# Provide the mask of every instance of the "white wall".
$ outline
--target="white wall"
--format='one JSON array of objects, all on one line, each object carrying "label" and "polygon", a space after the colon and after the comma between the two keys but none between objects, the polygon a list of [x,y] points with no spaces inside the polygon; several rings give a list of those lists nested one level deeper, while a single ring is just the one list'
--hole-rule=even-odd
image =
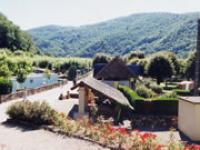
[{"label": "white wall", "polygon": [[200,104],[193,103],[183,100],[179,100],[179,107],[178,122],[178,126],[180,130],[190,138],[195,141],[200,141]]}]

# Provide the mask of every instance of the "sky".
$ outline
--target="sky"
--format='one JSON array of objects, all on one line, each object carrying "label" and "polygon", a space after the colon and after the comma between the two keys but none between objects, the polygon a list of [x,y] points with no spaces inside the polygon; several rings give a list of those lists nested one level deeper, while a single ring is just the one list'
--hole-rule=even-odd
[{"label": "sky", "polygon": [[125,16],[136,13],[153,12],[169,12],[178,13],[195,12],[200,11],[200,0],[0,0],[0,11],[16,24],[20,26],[23,29],[28,29],[48,25],[76,26],[92,24],[112,19],[123,16]]}]

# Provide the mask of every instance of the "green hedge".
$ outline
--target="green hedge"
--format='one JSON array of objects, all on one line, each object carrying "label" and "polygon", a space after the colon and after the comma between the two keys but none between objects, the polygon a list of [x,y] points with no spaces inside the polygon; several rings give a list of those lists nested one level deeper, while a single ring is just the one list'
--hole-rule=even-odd
[{"label": "green hedge", "polygon": [[139,114],[143,114],[156,115],[177,115],[178,113],[178,100],[158,100],[148,101],[142,100],[144,101],[136,101],[135,104],[135,112]]},{"label": "green hedge", "polygon": [[178,89],[174,89],[176,90],[172,90],[178,94],[176,95],[183,96],[191,96],[192,94],[191,90],[186,90]]},{"label": "green hedge", "polygon": [[166,90],[172,90],[177,89],[177,85],[166,85],[168,86],[164,86],[163,89]]},{"label": "green hedge", "polygon": [[0,78],[0,95],[7,94],[11,93],[12,91],[12,84],[11,80],[6,79],[4,78]]},{"label": "green hedge", "polygon": [[137,95],[137,93],[130,88],[126,86],[119,86],[118,88],[127,98],[131,104],[134,108],[135,109],[135,113],[144,114],[165,115],[177,115],[178,113],[178,98],[172,97],[167,97],[165,96],[153,99],[151,100],[153,101],[146,100],[143,98]]},{"label": "green hedge", "polygon": [[134,107],[134,104],[136,100],[144,100],[144,98],[140,97],[137,93],[127,86],[123,86],[119,85],[118,88],[125,96],[125,98],[126,96],[132,106]]}]

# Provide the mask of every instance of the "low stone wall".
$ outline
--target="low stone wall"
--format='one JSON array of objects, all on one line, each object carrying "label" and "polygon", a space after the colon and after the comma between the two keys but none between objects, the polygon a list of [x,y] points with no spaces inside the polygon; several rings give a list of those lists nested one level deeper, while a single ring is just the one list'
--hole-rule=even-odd
[{"label": "low stone wall", "polygon": [[32,95],[45,91],[50,90],[57,87],[62,86],[66,84],[67,84],[67,80],[65,81],[64,81],[61,83],[57,83],[49,85],[44,86],[34,89],[29,89],[21,91],[20,91],[13,93],[4,95],[0,95],[0,103],[6,102],[9,101],[16,99],[22,98],[26,96],[24,95],[30,96],[28,95]]}]

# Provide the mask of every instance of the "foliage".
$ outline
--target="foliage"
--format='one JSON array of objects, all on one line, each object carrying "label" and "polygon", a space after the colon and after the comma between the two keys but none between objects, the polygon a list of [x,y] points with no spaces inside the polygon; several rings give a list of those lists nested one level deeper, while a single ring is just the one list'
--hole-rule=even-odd
[{"label": "foliage", "polygon": [[70,80],[74,81],[76,79],[77,73],[77,68],[75,66],[71,66],[69,69],[68,74],[68,80]]},{"label": "foliage", "polygon": [[140,96],[144,98],[151,98],[155,96],[156,95],[152,90],[147,88],[148,87],[142,86],[137,86],[135,92],[136,90],[136,93]]},{"label": "foliage", "polygon": [[31,122],[38,125],[41,125],[48,124],[46,125],[53,124],[55,125],[60,124],[59,114],[53,109],[49,106],[49,104],[45,102],[40,102],[42,103],[35,101],[36,102],[24,101],[20,101],[13,104],[7,109],[7,113],[11,119],[19,120],[24,121]]},{"label": "foliage", "polygon": [[135,59],[133,58],[144,59],[145,57],[145,56],[144,52],[140,51],[132,51],[128,54],[127,58],[128,56],[128,60]]},{"label": "foliage", "polygon": [[186,62],[187,62],[186,65],[187,63],[185,71],[185,76],[189,79],[194,79],[195,71],[195,60],[196,56],[195,58],[196,54],[197,53],[194,52],[190,53],[190,54]]},{"label": "foliage", "polygon": [[173,84],[168,84],[164,86],[163,89],[166,90],[172,90],[177,89],[177,85]]},{"label": "foliage", "polygon": [[145,71],[147,67],[148,59],[146,58],[142,59],[134,58],[128,61],[130,62],[127,63],[131,64],[135,64],[139,66],[140,66],[141,70],[141,75],[145,75]]},{"label": "foliage", "polygon": [[134,149],[139,150],[159,150],[163,149],[188,150],[192,149],[197,150],[199,149],[199,145],[184,145],[181,141],[176,141],[172,138],[170,138],[168,143],[162,144],[161,143],[156,135],[150,132],[142,132],[135,130],[128,130],[122,127],[115,127],[108,121],[104,122],[106,121],[102,118],[98,118],[96,123],[91,122],[91,120],[84,118],[79,119],[75,121],[66,117],[63,113],[59,113],[52,109],[48,104],[44,102],[40,103],[40,102],[21,101],[15,103],[8,108],[7,113],[11,119],[19,120],[24,121],[38,125],[52,125],[61,131],[61,133],[70,136],[77,137],[85,139],[89,139],[112,149],[123,149],[130,150]]},{"label": "foliage", "polygon": [[174,73],[172,74],[177,75],[179,75],[181,70],[180,62],[179,61],[176,54],[174,52],[170,51],[163,51],[156,53],[164,56],[169,60],[171,65],[172,65]]},{"label": "foliage", "polygon": [[127,86],[125,86],[119,85],[118,88],[125,96],[129,101],[132,106],[134,106],[135,101],[138,100],[142,100],[144,99],[137,94],[137,93]]},{"label": "foliage", "polygon": [[50,26],[42,27],[34,29],[28,31],[32,36],[34,41],[39,49],[41,54],[51,54],[57,56],[72,56],[93,57],[97,53],[103,52],[115,55],[121,56],[128,53],[133,50],[141,50],[146,54],[150,54],[158,51],[165,50],[171,50],[176,53],[183,56],[196,47],[196,37],[197,21],[199,13],[180,14],[162,13],[147,13],[143,14],[137,14],[126,17],[120,18],[102,23],[94,25],[79,27],[70,27]]},{"label": "foliage", "polygon": [[177,95],[184,96],[191,96],[192,94],[191,90],[186,90],[180,89],[176,89],[172,91],[176,92]]},{"label": "foliage", "polygon": [[0,87],[1,91],[0,89],[0,95],[7,94],[11,93],[12,91],[12,82],[8,79],[7,79],[0,77]]},{"label": "foliage", "polygon": [[0,48],[7,48],[13,50],[11,51],[15,51],[19,49],[25,51],[33,51],[31,50],[35,49],[34,45],[33,45],[31,37],[25,32],[21,30],[18,26],[15,25],[10,21],[2,14],[0,12]]},{"label": "foliage", "polygon": [[47,79],[50,79],[51,77],[51,71],[49,69],[45,69],[44,74]]},{"label": "foliage", "polygon": [[154,92],[158,94],[162,94],[163,90],[164,89],[160,86],[156,84],[150,84],[150,89]]},{"label": "foliage", "polygon": [[0,56],[0,77],[9,78],[11,76],[11,72],[8,65],[7,60],[5,56]]},{"label": "foliage", "polygon": [[157,80],[157,82],[159,85],[162,80],[163,82],[163,79],[167,78],[172,76],[173,72],[173,68],[169,60],[165,57],[161,55],[154,55],[156,56],[152,57],[148,65],[147,70],[147,74],[153,78],[156,78]]},{"label": "foliage", "polygon": [[99,63],[108,63],[111,59],[111,57],[107,54],[102,53],[98,53],[93,60],[93,65]]},{"label": "foliage", "polygon": [[167,92],[159,97],[154,99],[155,100],[177,100],[178,98],[177,93],[174,91],[169,91],[171,92]]},{"label": "foliage", "polygon": [[37,66],[40,68],[46,69],[50,69],[51,71],[53,64],[52,66],[52,62],[48,60],[42,60],[38,62]]},{"label": "foliage", "polygon": [[15,72],[16,78],[19,83],[23,83],[26,79],[28,74],[31,73],[32,69],[32,66],[30,62],[29,64],[29,62],[24,60],[20,60],[19,62],[18,60],[17,66]]}]

